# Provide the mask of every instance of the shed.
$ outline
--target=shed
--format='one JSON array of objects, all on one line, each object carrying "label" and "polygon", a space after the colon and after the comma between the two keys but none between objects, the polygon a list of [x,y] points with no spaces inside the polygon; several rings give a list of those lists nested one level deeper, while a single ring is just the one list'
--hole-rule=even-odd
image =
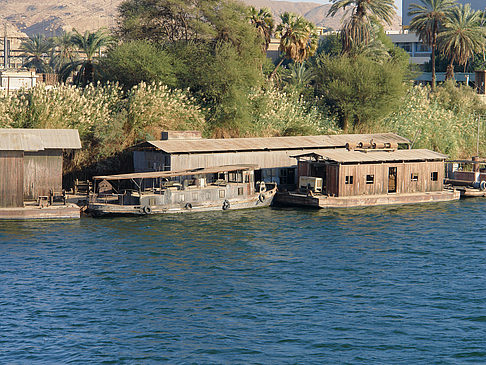
[{"label": "shed", "polygon": [[436,152],[424,149],[406,150],[369,150],[365,149],[359,150],[337,149],[325,151],[315,151],[295,156],[298,161],[298,177],[313,177],[322,179],[322,194],[339,197],[367,195],[396,194],[443,191],[444,163],[447,156]]},{"label": "shed", "polygon": [[204,139],[190,131],[187,138],[182,140],[179,133],[173,139],[169,133],[162,134],[162,140],[153,140],[142,143],[133,147],[134,169],[137,172],[180,170],[235,164],[257,164],[262,169],[255,172],[256,180],[274,181],[281,185],[288,185],[295,184],[296,160],[291,156],[312,151],[326,151],[330,149],[343,148],[350,142],[354,143],[374,141],[380,143],[391,143],[409,147],[410,140],[392,133],[332,135],[283,137],[217,139]]},{"label": "shed", "polygon": [[81,148],[80,138],[77,130],[69,129],[0,129],[0,207],[22,207],[25,200],[34,200],[43,195],[48,195],[50,191],[62,191],[62,173],[63,151],[68,150],[77,150]]}]

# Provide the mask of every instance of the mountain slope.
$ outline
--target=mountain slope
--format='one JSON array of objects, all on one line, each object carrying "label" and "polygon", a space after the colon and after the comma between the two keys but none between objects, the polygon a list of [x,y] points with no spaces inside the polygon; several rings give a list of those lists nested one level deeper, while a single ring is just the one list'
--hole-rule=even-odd
[{"label": "mountain slope", "polygon": [[[40,33],[48,35],[58,34],[64,31],[69,31],[74,28],[82,32],[86,30],[92,31],[101,27],[113,28],[116,24],[117,7],[123,0],[0,0],[0,17],[4,22],[15,26],[15,31],[9,26],[8,34],[12,36],[19,31],[29,35]],[[340,27],[342,16],[338,15],[334,18],[327,17],[327,13],[330,6],[309,2],[298,2],[263,0],[242,0],[245,4],[254,6],[258,8],[266,7],[270,9],[277,20],[279,15],[286,11],[292,12],[302,15],[319,26],[336,29]],[[400,18],[396,16],[393,29],[399,29]]]}]

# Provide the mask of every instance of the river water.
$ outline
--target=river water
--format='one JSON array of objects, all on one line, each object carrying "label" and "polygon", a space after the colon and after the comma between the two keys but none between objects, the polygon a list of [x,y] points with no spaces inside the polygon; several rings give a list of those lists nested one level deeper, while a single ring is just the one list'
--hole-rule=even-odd
[{"label": "river water", "polygon": [[0,364],[150,364],[154,363],[237,364],[331,364],[344,363],[429,364],[486,363],[486,200],[473,199],[453,203],[324,211],[269,209],[114,219],[83,219],[75,221],[0,222]]}]

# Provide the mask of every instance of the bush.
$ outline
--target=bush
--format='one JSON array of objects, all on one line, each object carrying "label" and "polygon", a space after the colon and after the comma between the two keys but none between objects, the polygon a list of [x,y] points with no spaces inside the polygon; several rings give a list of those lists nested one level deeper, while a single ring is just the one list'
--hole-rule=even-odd
[{"label": "bush", "polygon": [[[476,154],[477,132],[478,113],[481,113],[482,107],[475,94],[470,90],[449,85],[437,88],[437,93],[431,95],[429,87],[418,86],[412,87],[403,99],[399,109],[383,120],[383,129],[397,133],[414,141],[414,148],[426,148],[444,153],[453,158],[468,158]],[[486,151],[486,143],[482,137],[480,143],[480,154],[484,155]],[[484,136],[486,132],[485,117],[480,128],[480,136]]]}]

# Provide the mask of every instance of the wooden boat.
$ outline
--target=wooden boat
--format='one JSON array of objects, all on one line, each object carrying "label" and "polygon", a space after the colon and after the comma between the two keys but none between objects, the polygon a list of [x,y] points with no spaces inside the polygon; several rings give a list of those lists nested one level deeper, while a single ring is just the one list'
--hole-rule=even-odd
[{"label": "wooden boat", "polygon": [[94,216],[113,215],[140,215],[205,211],[226,210],[265,207],[270,205],[277,190],[275,183],[254,182],[254,170],[259,166],[253,165],[228,165],[201,169],[187,170],[172,172],[168,171],[139,173],[103,176],[94,177],[94,192],[90,195],[88,203],[88,212]]},{"label": "wooden boat", "polygon": [[[444,161],[447,156],[428,150],[398,150],[392,146],[368,147],[363,144],[358,148],[350,145],[345,149],[335,149],[327,151],[313,152],[297,155],[299,184],[298,189],[292,192],[278,192],[275,198],[275,205],[310,207],[315,208],[330,208],[353,207],[450,201],[459,199],[460,195],[456,189],[444,189]],[[372,142],[368,146],[373,146]]]},{"label": "wooden boat", "polygon": [[471,160],[452,160],[446,161],[446,167],[447,165],[445,183],[453,187],[457,190],[460,191],[461,197],[465,198],[470,197],[482,197],[486,196],[486,160],[480,158],[474,155]]}]

